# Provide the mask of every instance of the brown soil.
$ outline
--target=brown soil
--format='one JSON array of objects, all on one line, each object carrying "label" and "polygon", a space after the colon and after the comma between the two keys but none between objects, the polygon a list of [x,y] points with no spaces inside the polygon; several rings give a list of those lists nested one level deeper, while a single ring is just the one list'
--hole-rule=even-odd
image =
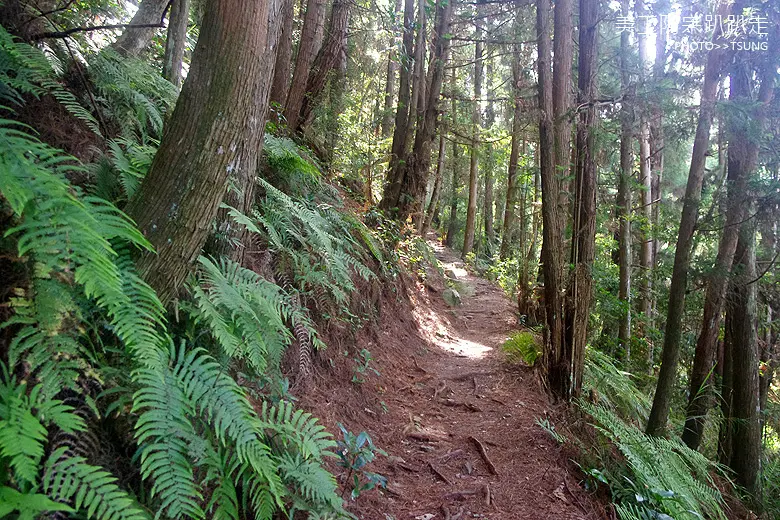
[{"label": "brown soil", "polygon": [[[408,283],[395,296],[385,294],[379,330],[359,332],[351,342],[332,343],[324,353],[323,364],[335,368],[321,370],[313,389],[301,399],[301,404],[318,415],[333,432],[338,421],[353,432],[367,431],[377,446],[387,452],[387,457],[379,456],[369,469],[388,477],[388,489],[366,492],[348,507],[359,518],[369,520],[436,520],[478,518],[501,519],[568,519],[605,518],[605,503],[579,487],[581,476],[566,450],[535,422],[540,418],[560,416],[541,390],[533,369],[509,365],[499,347],[519,327],[513,304],[496,285],[466,272],[456,254],[435,244],[436,254],[445,270],[455,271],[463,302],[458,308],[449,308],[442,299],[446,279],[430,271],[425,281]],[[363,347],[370,351],[380,375],[365,373],[365,383],[351,383],[357,354]],[[342,486],[344,471],[333,466]]]}]

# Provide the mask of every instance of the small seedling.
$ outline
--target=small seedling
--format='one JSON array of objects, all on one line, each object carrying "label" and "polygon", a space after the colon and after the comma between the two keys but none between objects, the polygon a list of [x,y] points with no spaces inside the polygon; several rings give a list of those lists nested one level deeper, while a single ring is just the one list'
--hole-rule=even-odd
[{"label": "small seedling", "polygon": [[387,478],[377,473],[367,472],[364,468],[373,461],[377,453],[387,457],[387,453],[376,447],[368,434],[364,431],[357,435],[349,432],[342,424],[338,424],[344,438],[337,441],[338,449],[339,465],[347,470],[346,483],[342,498],[351,487],[351,500],[357,499],[361,493],[378,486],[383,488],[387,487]]},{"label": "small seedling", "polygon": [[353,358],[356,364],[351,382],[353,383],[360,384],[365,383],[365,376],[366,372],[372,372],[376,375],[380,375],[378,371],[369,365],[373,358],[370,351],[364,348],[360,352],[361,359]]}]

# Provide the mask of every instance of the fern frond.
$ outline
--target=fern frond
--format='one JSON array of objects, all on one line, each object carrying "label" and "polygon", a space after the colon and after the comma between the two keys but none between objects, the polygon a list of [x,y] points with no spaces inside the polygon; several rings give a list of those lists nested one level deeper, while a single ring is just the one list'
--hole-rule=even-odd
[{"label": "fern frond", "polygon": [[260,414],[262,428],[268,431],[271,436],[304,457],[320,461],[326,456],[333,456],[332,449],[337,446],[331,435],[322,425],[318,424],[318,419],[310,414],[294,407],[289,401],[282,401],[276,406],[269,406],[269,402],[263,402]]},{"label": "fern frond", "polygon": [[64,503],[72,502],[75,510],[85,512],[87,517],[102,520],[150,520],[149,516],[128,493],[121,489],[116,483],[117,479],[108,472],[99,467],[88,464],[83,457],[64,457],[65,448],[61,448],[53,453],[48,459],[43,479],[43,489],[53,500]]}]

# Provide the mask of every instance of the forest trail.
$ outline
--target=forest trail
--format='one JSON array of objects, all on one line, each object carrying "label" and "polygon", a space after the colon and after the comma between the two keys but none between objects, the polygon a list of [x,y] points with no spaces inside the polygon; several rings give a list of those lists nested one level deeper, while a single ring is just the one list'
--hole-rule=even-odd
[{"label": "forest trail", "polygon": [[603,518],[603,505],[578,485],[581,476],[566,450],[536,423],[537,419],[555,415],[532,370],[507,364],[500,346],[518,327],[514,304],[492,282],[468,273],[459,257],[447,248],[431,243],[442,266],[461,292],[462,305],[452,309],[444,304],[441,294],[445,286],[438,273],[429,276],[412,296],[415,331],[400,330],[395,321],[410,322],[401,315],[392,320],[385,316],[376,352],[397,351],[393,354],[376,356],[383,382],[378,385],[383,413],[366,408],[355,427],[366,429],[389,457],[378,457],[370,470],[388,476],[388,489],[362,495],[349,509],[365,520],[464,520],[468,518],[513,519],[572,519]]}]

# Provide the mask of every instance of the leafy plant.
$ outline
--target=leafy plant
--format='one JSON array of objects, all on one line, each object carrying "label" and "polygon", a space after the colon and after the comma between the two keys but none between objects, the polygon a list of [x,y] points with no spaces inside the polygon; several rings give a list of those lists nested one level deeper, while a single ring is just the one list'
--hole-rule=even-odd
[{"label": "leafy plant", "polygon": [[502,346],[502,350],[507,355],[507,359],[513,363],[523,362],[532,367],[542,353],[541,349],[534,334],[530,332],[515,332]]},{"label": "leafy plant", "polygon": [[378,371],[369,365],[373,359],[371,352],[364,348],[359,353],[361,359],[354,358],[353,360],[355,364],[352,378],[350,382],[360,384],[365,383],[365,374],[368,372],[372,372],[376,375],[380,375]]},{"label": "leafy plant", "polygon": [[374,445],[369,435],[365,432],[356,435],[348,431],[343,425],[338,424],[344,439],[337,441],[338,449],[339,465],[347,470],[346,485],[342,496],[349,490],[352,500],[357,499],[362,492],[372,489],[378,486],[383,488],[387,487],[387,479],[383,475],[366,471],[365,467],[375,459],[377,453],[386,456],[385,452]]}]

